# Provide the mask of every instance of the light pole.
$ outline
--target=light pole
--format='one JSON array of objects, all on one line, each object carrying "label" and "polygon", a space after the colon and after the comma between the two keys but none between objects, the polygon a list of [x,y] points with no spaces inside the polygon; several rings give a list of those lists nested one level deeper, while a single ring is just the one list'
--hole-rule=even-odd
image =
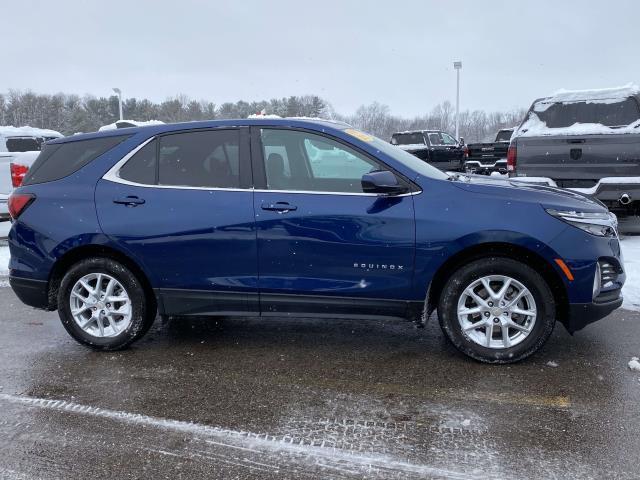
[{"label": "light pole", "polygon": [[119,88],[113,88],[113,91],[118,95],[119,103],[119,119],[122,120],[123,120],[123,115],[122,100],[122,96],[121,89]]},{"label": "light pole", "polygon": [[462,67],[462,61],[454,61],[454,68],[456,71],[457,77],[456,100],[456,104],[455,127],[455,136],[457,142],[459,139],[459,105],[460,83],[460,71]]}]

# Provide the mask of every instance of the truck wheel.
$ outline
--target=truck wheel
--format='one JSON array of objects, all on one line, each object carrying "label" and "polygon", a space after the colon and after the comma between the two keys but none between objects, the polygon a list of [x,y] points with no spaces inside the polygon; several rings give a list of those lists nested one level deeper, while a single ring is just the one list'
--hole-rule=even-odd
[{"label": "truck wheel", "polygon": [[108,258],[92,257],[73,265],[62,279],[58,293],[58,313],[64,327],[75,340],[82,344],[98,350],[118,350],[126,347],[146,333],[153,322],[156,314],[155,304],[148,300],[139,279],[128,268],[116,261]]},{"label": "truck wheel", "polygon": [[555,308],[553,294],[545,281],[535,270],[522,263],[505,257],[486,257],[465,265],[453,273],[443,288],[438,307],[439,322],[444,333],[458,350],[476,360],[489,363],[513,363],[528,357],[542,347],[552,333],[555,323]]}]

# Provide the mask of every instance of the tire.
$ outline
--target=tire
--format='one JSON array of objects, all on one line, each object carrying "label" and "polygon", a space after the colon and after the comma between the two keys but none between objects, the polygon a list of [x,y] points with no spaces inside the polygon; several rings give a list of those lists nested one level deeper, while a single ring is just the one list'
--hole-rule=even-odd
[{"label": "tire", "polygon": [[[143,336],[152,325],[156,315],[155,299],[148,299],[141,282],[128,268],[113,259],[101,257],[92,257],[81,261],[72,266],[64,276],[61,282],[57,300],[59,316],[64,327],[75,340],[84,345],[97,350],[110,351],[123,349]],[[81,279],[95,290],[98,280],[108,290],[113,278],[115,287],[113,295],[101,300],[91,308],[87,307],[94,299],[87,288],[83,288],[80,283]],[[105,315],[101,321],[102,328],[98,323],[99,319],[92,317],[103,312],[108,313],[113,311],[110,322]],[[78,322],[72,312],[72,307],[84,312]],[[89,322],[87,329],[81,328],[79,321]],[[89,301],[78,300],[82,297],[92,297]],[[110,299],[114,299],[113,304],[106,302]],[[118,300],[128,298],[128,302]],[[91,315],[92,320],[84,320]],[[122,316],[118,311],[126,312]],[[94,283],[88,279],[95,278]],[[99,335],[104,330],[105,335]],[[101,296],[96,293],[95,298]]]},{"label": "tire", "polygon": [[[509,258],[492,256],[476,260],[460,268],[449,277],[442,291],[438,305],[439,323],[446,336],[460,352],[476,360],[487,363],[502,364],[518,362],[530,356],[542,347],[550,336],[555,325],[555,304],[553,294],[543,277],[527,265]],[[509,284],[503,303],[491,297],[483,283],[487,281],[494,295],[499,294],[505,284]],[[514,312],[532,313],[536,315],[523,315]],[[486,327],[475,327],[483,321]],[[518,293],[522,293],[521,299],[517,301]],[[500,309],[503,304],[508,312]],[[509,306],[516,299],[516,305]],[[518,328],[512,327],[517,322]]]}]

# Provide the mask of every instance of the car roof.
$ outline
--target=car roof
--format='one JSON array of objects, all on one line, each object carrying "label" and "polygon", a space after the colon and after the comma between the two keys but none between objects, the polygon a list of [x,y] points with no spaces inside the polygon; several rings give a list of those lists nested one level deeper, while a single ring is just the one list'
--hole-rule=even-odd
[{"label": "car roof", "polygon": [[283,118],[274,118],[266,117],[264,118],[236,119],[212,120],[174,123],[122,128],[97,132],[78,134],[47,142],[49,144],[57,144],[89,139],[125,135],[132,135],[144,132],[150,136],[165,133],[196,129],[220,127],[263,126],[308,128],[315,130],[344,130],[352,127],[345,123],[331,120],[299,117]]}]

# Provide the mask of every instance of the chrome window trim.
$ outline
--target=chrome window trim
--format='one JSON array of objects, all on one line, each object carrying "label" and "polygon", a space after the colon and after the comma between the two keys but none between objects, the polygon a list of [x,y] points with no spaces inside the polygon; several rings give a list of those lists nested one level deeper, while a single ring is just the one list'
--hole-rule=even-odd
[{"label": "chrome window trim", "polygon": [[[369,193],[343,192],[319,191],[289,190],[276,190],[248,188],[199,187],[191,186],[143,184],[124,179],[119,176],[119,171],[125,163],[146,145],[159,136],[153,136],[137,146],[128,153],[103,175],[101,179],[116,183],[138,187],[164,189],[198,190],[211,191],[240,191],[244,192],[251,191],[259,193],[275,193],[298,194],[334,195],[345,196],[356,196],[383,197],[388,196],[383,194]],[[401,197],[417,195],[423,192],[419,190],[414,192],[410,192],[403,194],[389,196],[392,197]]]}]

